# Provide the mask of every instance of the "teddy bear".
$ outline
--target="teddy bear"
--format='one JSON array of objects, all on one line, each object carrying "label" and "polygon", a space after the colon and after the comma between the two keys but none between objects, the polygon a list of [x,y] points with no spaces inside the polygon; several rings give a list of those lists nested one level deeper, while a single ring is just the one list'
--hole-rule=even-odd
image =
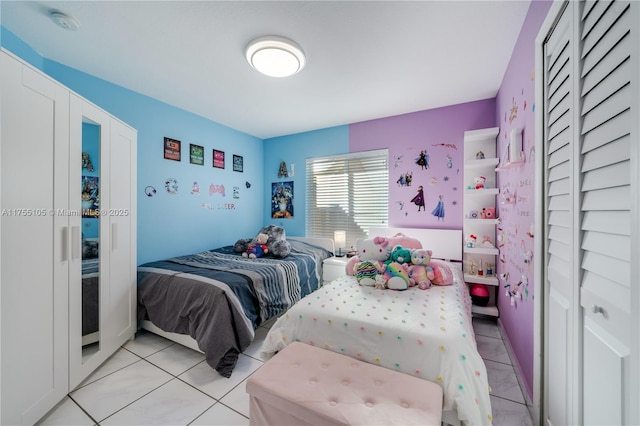
[{"label": "teddy bear", "polygon": [[475,189],[484,189],[485,187],[486,177],[482,176],[478,176],[474,178],[475,185]]},{"label": "teddy bear", "polygon": [[370,261],[376,263],[376,262],[381,264],[389,258],[391,250],[391,247],[387,238],[381,237],[376,237],[368,239],[358,239],[356,242],[356,248],[358,255],[351,257],[346,266],[346,271],[347,275],[355,275],[355,265],[360,262],[365,261]]},{"label": "teddy bear", "polygon": [[267,243],[269,236],[263,233],[259,233],[255,238],[255,242],[250,245],[242,255],[243,257],[247,257],[253,259],[262,257],[269,252],[268,248]]},{"label": "teddy bear", "polygon": [[392,248],[389,259],[384,263],[387,264],[391,263],[396,262],[402,265],[410,263],[411,259],[411,251],[409,248],[405,248],[400,245],[397,245]]},{"label": "teddy bear", "polygon": [[435,276],[433,268],[429,264],[431,260],[432,251],[423,249],[415,249],[411,251],[411,266],[409,266],[408,271],[411,286],[416,285],[422,290],[430,288]]}]

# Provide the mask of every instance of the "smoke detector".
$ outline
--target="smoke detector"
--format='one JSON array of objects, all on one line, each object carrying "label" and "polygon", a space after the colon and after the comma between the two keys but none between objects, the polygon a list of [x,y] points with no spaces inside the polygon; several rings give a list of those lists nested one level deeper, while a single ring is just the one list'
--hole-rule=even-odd
[{"label": "smoke detector", "polygon": [[52,10],[49,14],[51,19],[60,27],[66,30],[73,31],[77,31],[80,27],[80,23],[74,17],[64,13],[56,10]]}]

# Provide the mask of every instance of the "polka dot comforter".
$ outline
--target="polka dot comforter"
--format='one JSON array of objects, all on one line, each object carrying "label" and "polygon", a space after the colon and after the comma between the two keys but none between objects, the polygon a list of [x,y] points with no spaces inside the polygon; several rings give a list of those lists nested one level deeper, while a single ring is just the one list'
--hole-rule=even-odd
[{"label": "polka dot comforter", "polygon": [[443,410],[455,410],[463,423],[472,425],[491,424],[492,419],[486,368],[477,350],[471,319],[471,301],[459,269],[452,265],[454,286],[436,286],[423,290],[413,287],[405,291],[382,290],[360,286],[353,276],[341,277],[302,299],[276,321],[269,331],[262,348],[262,355],[268,359],[288,344],[297,341],[329,350],[440,384],[444,392]]}]

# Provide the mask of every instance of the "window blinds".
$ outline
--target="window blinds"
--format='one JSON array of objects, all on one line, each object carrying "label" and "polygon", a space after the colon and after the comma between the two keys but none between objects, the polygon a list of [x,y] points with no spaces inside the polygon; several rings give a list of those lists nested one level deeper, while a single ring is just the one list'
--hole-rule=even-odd
[{"label": "window blinds", "polygon": [[388,223],[389,180],[388,175],[388,149],[334,156],[314,158],[306,160],[307,181],[306,196],[306,235],[312,237],[322,237],[333,238],[335,230],[346,230],[346,247],[351,247],[358,238],[366,238],[370,227],[385,227]]}]

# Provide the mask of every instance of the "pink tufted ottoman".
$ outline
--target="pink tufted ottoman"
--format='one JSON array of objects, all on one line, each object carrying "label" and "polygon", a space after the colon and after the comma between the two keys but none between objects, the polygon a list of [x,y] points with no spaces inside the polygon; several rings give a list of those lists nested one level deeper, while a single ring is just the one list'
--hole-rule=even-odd
[{"label": "pink tufted ottoman", "polygon": [[439,385],[411,376],[357,360],[328,350],[320,349],[303,343],[295,342],[287,346],[248,378],[246,389],[250,396],[250,425],[441,425],[443,394]]}]

